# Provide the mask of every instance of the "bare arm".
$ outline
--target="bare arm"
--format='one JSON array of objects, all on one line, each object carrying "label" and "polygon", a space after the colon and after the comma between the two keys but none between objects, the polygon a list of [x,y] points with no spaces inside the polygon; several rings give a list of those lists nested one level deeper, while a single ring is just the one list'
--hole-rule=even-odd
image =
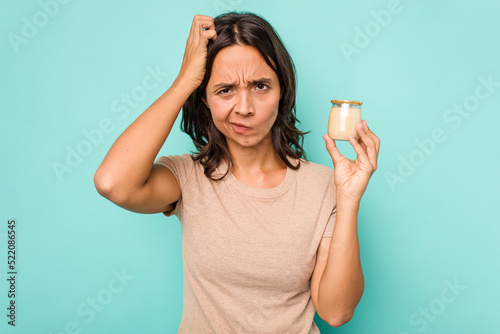
[{"label": "bare arm", "polygon": [[116,204],[132,211],[146,213],[160,212],[169,204],[176,201],[180,196],[180,190],[175,177],[171,171],[162,166],[153,165],[154,160],[170,132],[183,104],[191,93],[190,88],[183,85],[181,81],[175,81],[170,88],[145,111],[120,135],[111,148],[95,173],[94,182],[97,190],[100,194]]},{"label": "bare arm", "polygon": [[[172,203],[178,200],[180,196],[180,188],[174,175],[168,168],[154,163],[155,158],[168,136],[183,105],[192,92],[199,86],[205,73],[206,55],[206,47],[210,38],[216,38],[215,28],[211,17],[196,15],[193,22],[187,42],[182,66],[178,76],[170,88],[139,116],[119,137],[115,142],[94,175],[94,181],[97,191],[112,202],[128,210],[141,213],[153,213],[162,212],[168,209]],[[203,32],[203,27],[210,28]]]},{"label": "bare arm", "polygon": [[337,206],[337,216],[333,234],[331,238],[323,238],[318,248],[317,260],[311,281],[311,297],[319,316],[333,327],[338,327],[346,323],[351,319],[364,291],[364,278],[361,265],[357,226],[359,203],[346,202],[338,201]]},{"label": "bare arm", "polygon": [[362,197],[368,185],[368,181],[377,168],[377,162],[380,146],[380,140],[368,127],[366,119],[355,126],[360,138],[357,142],[351,134],[348,139],[357,154],[356,160],[348,159],[340,153],[334,140],[327,135],[323,136],[334,166],[334,175],[336,206],[336,220],[332,238],[323,238],[318,249],[317,266],[314,271],[311,281],[311,295],[318,314],[322,318],[332,326],[337,327],[347,322],[351,319],[364,291],[364,278],[360,258],[360,252],[357,226],[359,207]]}]

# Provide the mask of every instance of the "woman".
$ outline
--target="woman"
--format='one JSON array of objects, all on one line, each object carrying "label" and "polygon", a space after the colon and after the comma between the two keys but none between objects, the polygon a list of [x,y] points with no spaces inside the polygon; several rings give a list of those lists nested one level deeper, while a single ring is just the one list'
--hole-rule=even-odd
[{"label": "woman", "polygon": [[[133,212],[175,214],[181,222],[184,271],[184,294],[183,313],[179,333],[320,333],[313,319],[315,310],[330,326],[338,327],[350,320],[363,292],[364,286],[357,235],[357,217],[360,200],[377,165],[379,141],[364,121],[358,128],[359,140],[349,139],[357,154],[355,161],[344,158],[327,135],[323,136],[335,169],[307,161],[299,141],[304,134],[295,127],[295,74],[292,60],[276,33],[267,21],[254,14],[233,12],[215,17],[196,15],[191,27],[180,72],[171,87],[127,128],[116,141],[95,174],[95,184],[99,193],[114,203]],[[169,134],[182,106],[182,129],[192,138],[197,150],[196,154],[156,157]]]}]

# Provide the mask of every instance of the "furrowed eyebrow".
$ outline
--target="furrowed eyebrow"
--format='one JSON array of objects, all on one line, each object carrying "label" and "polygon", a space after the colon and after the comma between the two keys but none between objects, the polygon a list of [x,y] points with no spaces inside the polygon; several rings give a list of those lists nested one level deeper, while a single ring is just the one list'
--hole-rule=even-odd
[{"label": "furrowed eyebrow", "polygon": [[[232,83],[221,83],[214,85],[214,91],[219,89],[220,88],[224,87],[227,88],[232,88],[236,86],[236,83],[234,82]],[[261,83],[269,84],[272,82],[271,78],[258,78],[260,79],[256,79],[249,82],[251,84],[263,84]]]}]

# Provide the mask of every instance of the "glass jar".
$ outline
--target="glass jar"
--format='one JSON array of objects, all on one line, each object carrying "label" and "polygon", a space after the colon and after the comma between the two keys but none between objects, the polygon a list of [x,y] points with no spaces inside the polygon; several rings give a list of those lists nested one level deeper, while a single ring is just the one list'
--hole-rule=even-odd
[{"label": "glass jar", "polygon": [[348,140],[348,135],[352,134],[357,141],[359,137],[355,127],[357,124],[362,122],[361,108],[362,102],[346,100],[331,100],[332,104],[329,116],[328,129],[328,135],[335,140]]}]

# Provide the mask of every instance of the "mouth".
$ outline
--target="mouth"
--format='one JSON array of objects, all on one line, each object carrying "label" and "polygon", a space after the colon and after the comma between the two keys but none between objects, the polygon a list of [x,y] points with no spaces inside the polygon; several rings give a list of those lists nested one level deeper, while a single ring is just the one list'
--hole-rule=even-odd
[{"label": "mouth", "polygon": [[241,134],[248,133],[246,132],[250,131],[250,127],[247,127],[239,123],[230,123],[233,128],[234,132]]}]

